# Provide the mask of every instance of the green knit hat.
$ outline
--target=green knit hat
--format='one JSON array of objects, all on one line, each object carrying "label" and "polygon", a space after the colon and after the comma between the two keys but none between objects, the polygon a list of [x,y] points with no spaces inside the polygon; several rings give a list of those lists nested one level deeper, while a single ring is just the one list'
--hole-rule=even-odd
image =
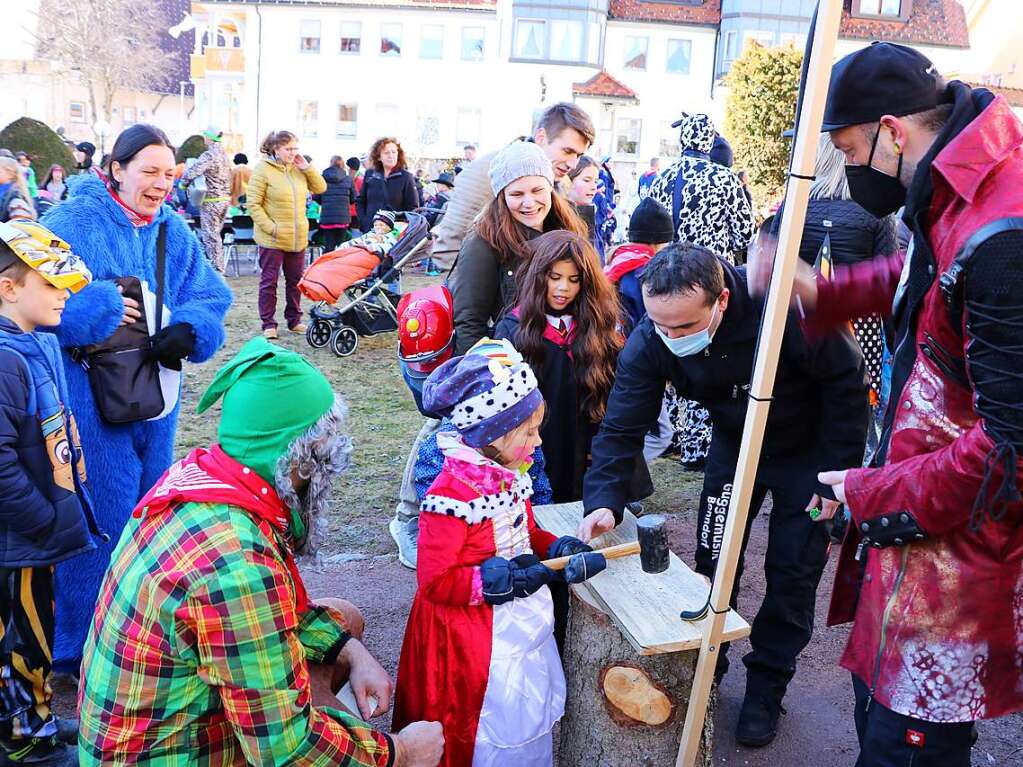
[{"label": "green knit hat", "polygon": [[200,401],[197,412],[201,414],[223,396],[222,411],[218,432],[218,441],[225,453],[254,471],[272,485],[278,459],[286,453],[290,444],[305,433],[333,406],[335,395],[324,375],[300,354],[270,343],[260,335],[247,342],[235,356],[219,370]]}]

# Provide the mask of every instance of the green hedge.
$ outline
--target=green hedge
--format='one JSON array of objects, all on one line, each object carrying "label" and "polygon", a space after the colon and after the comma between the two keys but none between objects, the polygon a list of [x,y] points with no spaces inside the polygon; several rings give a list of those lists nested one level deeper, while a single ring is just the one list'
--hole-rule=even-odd
[{"label": "green hedge", "polygon": [[9,149],[13,152],[25,151],[29,156],[40,187],[51,165],[57,164],[63,167],[66,175],[72,173],[76,164],[70,149],[56,132],[40,121],[22,116],[8,125],[0,133],[0,147]]}]

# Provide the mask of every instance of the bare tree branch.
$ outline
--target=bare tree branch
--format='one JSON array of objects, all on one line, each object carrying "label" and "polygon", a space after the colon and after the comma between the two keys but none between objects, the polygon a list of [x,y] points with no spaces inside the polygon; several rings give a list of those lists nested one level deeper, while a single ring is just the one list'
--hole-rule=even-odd
[{"label": "bare tree branch", "polygon": [[165,88],[173,63],[173,56],[160,47],[161,36],[166,34],[169,23],[161,4],[152,0],[41,0],[36,36],[38,57],[63,62],[88,88],[92,122],[109,119],[118,90],[149,91]]}]

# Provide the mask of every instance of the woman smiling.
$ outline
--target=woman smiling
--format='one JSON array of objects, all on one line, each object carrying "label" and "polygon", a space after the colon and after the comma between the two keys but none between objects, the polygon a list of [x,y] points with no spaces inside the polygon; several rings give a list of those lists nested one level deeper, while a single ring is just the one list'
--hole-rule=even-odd
[{"label": "woman smiling", "polygon": [[463,354],[482,337],[488,335],[489,329],[514,304],[516,271],[527,258],[526,243],[547,231],[562,229],[587,237],[587,227],[568,204],[554,193],[554,173],[549,159],[537,145],[529,142],[514,142],[498,153],[491,162],[489,176],[494,198],[484,210],[472,233],[464,241],[457,259],[456,277],[452,286],[456,335],[456,354]]},{"label": "woman smiling", "polygon": [[[85,637],[110,555],[135,504],[171,464],[176,426],[182,361],[203,362],[212,357],[225,340],[223,320],[231,302],[231,291],[205,258],[197,237],[164,201],[174,181],[175,154],[166,135],[153,125],[137,124],[120,133],[111,152],[108,183],[89,173],[70,180],[68,199],[44,216],[44,225],[70,244],[92,272],[93,282],[68,299],[56,336],[61,344],[72,409],[76,416],[89,473],[89,487],[100,528],[111,537],[97,543],[97,549],[58,566],[56,572],[57,621],[54,668],[77,673]],[[149,354],[169,373],[160,373],[164,410],[152,419],[113,423],[102,416],[84,364],[77,363],[83,351],[110,338],[121,326],[131,325],[145,334],[148,320]],[[162,274],[157,274],[157,243],[162,231],[166,263]],[[155,332],[156,296],[162,283],[162,329]]]}]

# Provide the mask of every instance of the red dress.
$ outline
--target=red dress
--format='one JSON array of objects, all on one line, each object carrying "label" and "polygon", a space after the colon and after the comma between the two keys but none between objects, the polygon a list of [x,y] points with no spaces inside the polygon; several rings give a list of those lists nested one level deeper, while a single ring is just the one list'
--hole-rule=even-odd
[{"label": "red dress", "polygon": [[564,709],[565,681],[553,636],[553,608],[547,586],[531,596],[494,607],[483,602],[479,565],[494,555],[509,559],[528,552],[544,558],[555,536],[536,527],[529,499],[531,489],[530,476],[505,469],[460,442],[457,436],[442,433],[437,441],[446,456],[445,465],[423,500],[419,524],[417,575],[419,587],[407,625],[398,671],[393,726],[394,732],[417,720],[441,721],[446,741],[441,767],[497,767],[514,763],[518,767],[551,765],[551,731]]}]

